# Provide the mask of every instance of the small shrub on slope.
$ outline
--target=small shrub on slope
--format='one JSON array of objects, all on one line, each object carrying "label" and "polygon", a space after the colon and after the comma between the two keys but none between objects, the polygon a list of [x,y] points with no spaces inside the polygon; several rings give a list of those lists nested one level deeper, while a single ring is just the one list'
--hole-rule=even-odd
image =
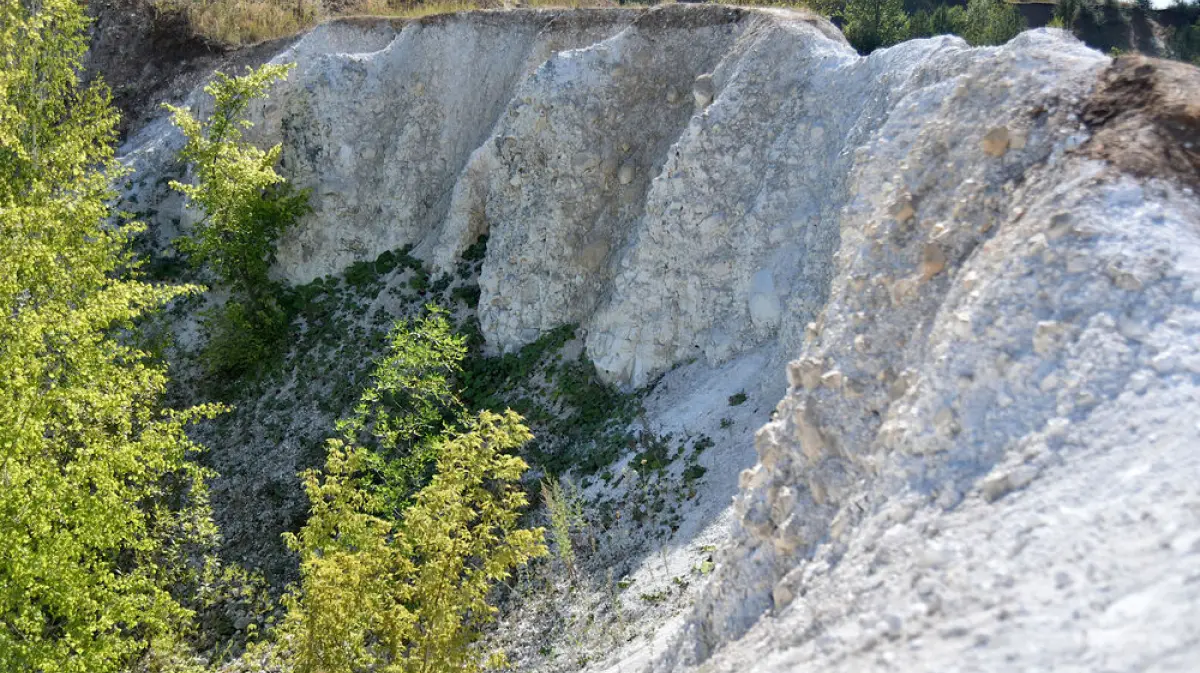
[{"label": "small shrub on slope", "polygon": [[576,559],[572,536],[572,532],[584,524],[583,497],[573,482],[564,479],[566,485],[558,479],[549,478],[542,481],[541,494],[546,507],[551,526],[551,531],[555,544],[555,553],[573,579],[576,573]]},{"label": "small shrub on slope", "polygon": [[301,583],[287,598],[288,614],[283,633],[290,641],[298,672],[337,673],[376,669],[396,671],[457,671],[481,669],[486,659],[473,647],[480,626],[491,619],[495,609],[486,602],[490,589],[529,559],[546,554],[542,529],[518,530],[517,521],[528,500],[519,483],[528,465],[510,453],[533,438],[515,412],[467,414],[451,386],[466,351],[464,338],[453,334],[444,311],[431,306],[423,319],[397,323],[389,336],[389,347],[352,417],[339,425],[340,437],[330,441],[324,470],[309,470],[302,476],[311,505],[310,518],[299,534],[285,536],[287,544],[301,555]]},{"label": "small shrub on slope", "polygon": [[388,336],[388,352],[372,373],[372,384],[364,391],[352,416],[338,425],[345,444],[357,444],[374,448],[364,458],[364,466],[374,477],[369,487],[379,496],[379,505],[392,516],[398,515],[418,490],[428,482],[441,439],[446,432],[462,424],[466,413],[452,386],[453,377],[458,373],[466,353],[465,338],[453,333],[444,310],[429,305],[426,316],[417,320],[397,322]]}]

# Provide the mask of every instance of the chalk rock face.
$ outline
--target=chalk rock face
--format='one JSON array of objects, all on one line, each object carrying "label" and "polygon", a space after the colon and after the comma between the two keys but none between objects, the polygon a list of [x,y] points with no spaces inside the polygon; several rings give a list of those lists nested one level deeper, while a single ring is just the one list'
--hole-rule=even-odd
[{"label": "chalk rock face", "polygon": [[489,140],[490,131],[513,100],[515,88],[555,51],[593,44],[621,30],[633,19],[630,12],[529,15],[516,22],[501,14],[481,14],[468,21],[448,17],[409,25],[381,50],[364,54],[332,53],[305,60],[289,53],[282,58],[296,58],[300,68],[278,92],[278,118],[261,129],[265,138],[277,138],[285,144],[284,166],[292,180],[312,189],[313,214],[280,248],[280,271],[288,280],[303,281],[339,270],[354,261],[421,240],[439,228],[448,211],[455,182],[474,151]]},{"label": "chalk rock face", "polygon": [[[491,237],[481,282],[480,322],[486,339],[498,351],[512,350],[563,323],[578,322],[588,331],[588,353],[609,380],[638,387],[678,363],[700,357],[714,364],[766,343],[782,343],[781,361],[791,358],[827,298],[843,230],[842,210],[864,207],[854,181],[891,146],[881,129],[902,127],[945,152],[969,144],[972,154],[932,169],[948,188],[983,189],[1005,184],[1045,157],[1061,134],[1005,126],[1003,120],[1036,105],[1032,93],[1049,100],[1094,80],[1103,60],[1058,33],[1041,33],[1001,50],[969,48],[955,37],[915,41],[861,59],[829,24],[810,15],[709,6],[652,10],[475,12],[407,23],[363,20],[326,24],[274,59],[299,66],[254,112],[256,140],[283,143],[283,172],[299,187],[311,189],[313,210],[280,244],[278,276],[302,283],[408,244],[438,272],[452,271],[458,254],[484,232]],[[159,232],[175,232],[191,219],[165,185],[179,136],[163,121],[133,139],[125,155],[140,170],[139,197],[155,214]],[[914,195],[889,190],[889,217],[916,227]],[[927,276],[946,263],[944,245],[925,249]],[[1010,168],[972,178],[982,157]],[[198,93],[190,103],[201,110],[209,103]],[[914,285],[907,279],[892,289],[903,294]]]},{"label": "chalk rock face", "polygon": [[[742,473],[732,542],[662,669],[709,661],[714,670],[866,670],[892,662],[902,670],[1058,668],[1084,660],[1088,669],[1134,670],[1196,660],[1200,635],[1200,455],[1194,450],[1200,431],[1200,178],[1200,76],[1194,68],[1125,57],[1115,63],[1057,31],[1026,32],[1003,47],[973,49],[957,38],[919,39],[860,58],[829,23],[805,13],[668,5],[654,10],[480,12],[395,24],[380,21],[323,25],[276,59],[300,65],[255,112],[259,140],[284,143],[284,173],[313,193],[314,210],[281,245],[277,275],[300,283],[407,244],[437,272],[452,271],[462,250],[488,233],[478,313],[485,338],[495,350],[511,350],[566,322],[585,328],[587,353],[608,380],[636,387],[693,358],[717,365],[752,350],[776,352],[762,382],[787,392],[754,440],[760,462]],[[138,169],[134,191],[156,212],[155,231],[167,236],[188,222],[163,186],[179,138],[162,123],[132,139],[125,158]],[[1153,572],[1140,585],[1130,567]]]},{"label": "chalk rock face", "polygon": [[[864,149],[850,179],[854,195],[840,217],[840,247],[827,303],[788,367],[789,391],[755,439],[760,463],[742,474],[734,545],[668,664],[695,663],[769,612],[775,615],[713,665],[715,670],[743,670],[748,647],[776,653],[753,670],[861,670],[882,657],[900,669],[1058,667],[1075,661],[1103,662],[1115,670],[1132,670],[1160,658],[1167,670],[1196,655],[1196,630],[1184,626],[1200,615],[1200,591],[1182,588],[1200,568],[1193,539],[1200,539],[1200,462],[1193,449],[1199,436],[1200,270],[1196,157],[1162,147],[1155,166],[1136,156],[1138,172],[1159,175],[1150,181],[1131,176],[1119,162],[1096,161],[1160,144],[1185,129],[1200,130],[1200,110],[1194,106],[1200,70],[1127,58],[1097,77],[1106,60],[1028,33],[986,56],[957,54],[959,76],[901,103]],[[1117,138],[1112,126],[1141,129]]]},{"label": "chalk rock face", "polygon": [[614,379],[639,385],[672,364],[698,356],[717,363],[746,348],[799,329],[814,318],[828,290],[838,238],[837,215],[849,197],[848,180],[856,149],[882,122],[896,102],[938,73],[938,53],[963,51],[960,41],[942,40],[914,44],[883,59],[861,59],[805,24],[774,22],[749,33],[712,74],[720,93],[680,136],[647,197],[646,212],[619,267],[610,297],[590,323],[589,348],[601,370]]},{"label": "chalk rock face", "polygon": [[488,169],[468,167],[484,179],[459,192],[435,259],[447,266],[449,255],[471,240],[461,233],[478,231],[463,213],[481,212],[490,235],[489,256],[481,278],[481,327],[502,349],[522,345],[559,324],[587,321],[613,283],[613,269],[639,228],[651,179],[660,174],[664,160],[693,115],[692,103],[685,95],[696,77],[711,69],[745,27],[738,10],[719,9],[707,12],[646,15],[615,37],[585,49],[561,53],[550,59],[522,84],[490,140],[472,159]]}]

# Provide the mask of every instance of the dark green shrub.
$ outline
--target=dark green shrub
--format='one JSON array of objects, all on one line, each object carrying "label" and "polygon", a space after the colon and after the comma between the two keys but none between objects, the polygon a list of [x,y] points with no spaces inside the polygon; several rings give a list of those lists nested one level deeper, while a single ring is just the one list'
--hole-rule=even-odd
[{"label": "dark green shrub", "polygon": [[483,234],[470,246],[462,253],[462,260],[469,262],[473,262],[482,261],[486,255],[488,239],[488,234]]},{"label": "dark green shrub", "polygon": [[223,378],[232,379],[257,370],[262,366],[281,357],[289,328],[287,314],[280,305],[272,301],[265,301],[254,307],[242,301],[230,300],[223,305],[204,311],[201,321],[209,340],[200,356],[208,373]]},{"label": "dark green shrub", "polygon": [[451,293],[452,298],[462,302],[471,308],[477,308],[481,293],[478,285],[458,286]]}]

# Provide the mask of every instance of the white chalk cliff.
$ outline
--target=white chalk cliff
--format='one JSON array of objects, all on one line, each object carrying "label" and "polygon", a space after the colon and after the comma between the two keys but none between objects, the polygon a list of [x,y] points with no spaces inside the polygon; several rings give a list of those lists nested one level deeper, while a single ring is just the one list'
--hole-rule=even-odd
[{"label": "white chalk cliff", "polygon": [[[464,248],[488,233],[478,316],[489,345],[509,351],[566,322],[586,329],[586,352],[610,381],[639,387],[685,362],[711,368],[754,356],[756,393],[783,399],[753,440],[759,460],[741,475],[718,568],[655,666],[678,669],[706,661],[713,670],[1192,670],[1200,657],[1200,149],[1200,73],[1131,57],[1116,63],[1058,31],[1027,32],[1001,48],[971,48],[953,36],[909,42],[860,58],[830,23],[802,13],[709,6],[660,9],[478,12],[401,23],[363,20],[322,25],[274,59],[299,66],[258,110],[258,139],[284,145],[283,173],[312,192],[314,211],[281,246],[278,276],[301,283],[407,244],[434,269],[450,270]],[[186,218],[162,183],[180,139],[160,120],[129,141],[124,156],[138,170],[135,192],[157,211],[156,230],[168,238]]]}]

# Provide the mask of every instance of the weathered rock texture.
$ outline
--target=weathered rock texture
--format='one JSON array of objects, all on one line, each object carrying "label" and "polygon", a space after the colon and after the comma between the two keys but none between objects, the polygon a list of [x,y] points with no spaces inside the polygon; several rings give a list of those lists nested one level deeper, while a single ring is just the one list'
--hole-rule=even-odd
[{"label": "weathered rock texture", "polygon": [[[734,546],[667,664],[697,662],[769,611],[753,635],[719,657],[715,670],[742,670],[748,650],[774,652],[755,670],[978,669],[1181,670],[1200,653],[1200,592],[1189,585],[1200,577],[1200,475],[1197,377],[1200,373],[1200,216],[1192,157],[1200,75],[1194,68],[1130,58],[1109,65],[1095,56],[1028,33],[998,51],[945,54],[928,64],[959,76],[907,97],[872,137],[851,175],[855,196],[840,217],[841,238],[829,299],[788,367],[789,391],[755,439],[760,463],[743,473]],[[1077,122],[1080,109],[1089,111],[1090,129]]]},{"label": "weathered rock texture", "polygon": [[[636,11],[475,13],[407,24],[337,24],[321,27],[278,57],[300,67],[260,111],[262,139],[283,142],[285,172],[314,195],[315,211],[283,246],[279,275],[301,282],[408,243],[440,271],[483,232],[490,235],[479,313],[487,342],[507,351],[567,321],[586,328],[588,354],[612,381],[637,386],[694,357],[716,365],[755,349],[778,348],[761,384],[788,391],[755,440],[760,462],[742,475],[732,542],[663,668],[712,660],[718,670],[1011,669],[1168,670],[1200,658],[1200,424],[1200,202],[1196,197],[1200,86],[1196,69],[1135,58],[1108,59],[1054,30],[1026,33],[1001,48],[974,49],[951,37],[912,42],[859,58],[829,24],[810,15],[712,6]],[[128,157],[142,169],[140,193],[159,213],[160,231],[169,232],[178,207],[153,186],[176,140],[160,124],[135,140]]]}]

